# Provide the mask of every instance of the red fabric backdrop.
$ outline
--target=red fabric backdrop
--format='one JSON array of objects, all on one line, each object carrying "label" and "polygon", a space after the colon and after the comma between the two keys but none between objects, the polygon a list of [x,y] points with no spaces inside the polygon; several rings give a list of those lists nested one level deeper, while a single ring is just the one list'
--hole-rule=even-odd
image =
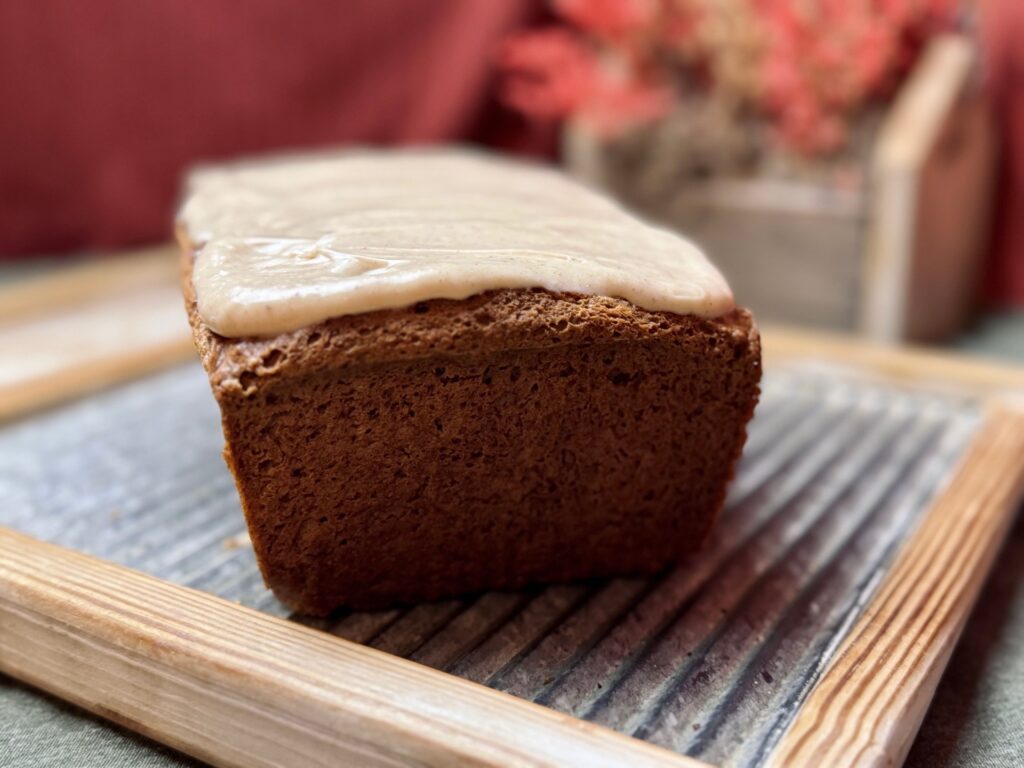
[{"label": "red fabric backdrop", "polygon": [[994,304],[1024,306],[1024,44],[1024,0],[986,0],[982,3],[987,72],[996,118],[1001,134],[1000,188],[997,198],[994,242],[988,271],[987,292]]},{"label": "red fabric backdrop", "polygon": [[530,134],[522,122],[493,103],[494,53],[501,38],[536,15],[540,3],[512,0],[321,0],[145,0],[3,0],[0,9],[0,255],[153,242],[168,236],[182,169],[196,160],[222,158],[271,148],[362,143],[431,142],[464,139],[507,145],[545,147],[545,138]]},{"label": "red fabric backdrop", "polygon": [[[3,0],[0,11],[0,256],[120,246],[167,238],[183,169],[196,160],[224,158],[273,148],[364,143],[428,142],[461,139],[550,152],[554,137],[533,130],[494,103],[494,53],[501,38],[543,14],[543,0],[148,0]],[[982,4],[989,79],[1003,137],[1002,185],[987,293],[998,302],[1024,304],[1024,46],[1024,0],[986,0]]]}]

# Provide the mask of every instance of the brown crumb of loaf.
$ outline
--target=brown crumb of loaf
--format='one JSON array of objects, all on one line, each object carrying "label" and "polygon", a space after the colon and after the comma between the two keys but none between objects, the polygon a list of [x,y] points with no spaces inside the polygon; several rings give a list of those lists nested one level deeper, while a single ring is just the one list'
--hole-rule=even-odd
[{"label": "brown crumb of loaf", "polygon": [[462,301],[432,301],[408,308],[340,318],[271,339],[226,339],[209,332],[198,318],[186,274],[186,297],[198,345],[222,410],[228,463],[235,474],[257,556],[267,581],[284,601],[303,612],[323,614],[340,605],[365,607],[538,582],[656,571],[700,545],[713,526],[757,399],[760,365],[759,339],[750,315],[741,309],[717,321],[645,311],[621,300],[524,290],[490,292]]}]

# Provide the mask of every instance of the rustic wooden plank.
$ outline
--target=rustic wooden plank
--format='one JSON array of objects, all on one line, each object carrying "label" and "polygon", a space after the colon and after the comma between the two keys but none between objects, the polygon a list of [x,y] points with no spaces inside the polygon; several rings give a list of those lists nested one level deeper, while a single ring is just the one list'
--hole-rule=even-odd
[{"label": "rustic wooden plank", "polygon": [[[567,762],[571,756],[582,762],[696,764],[585,723],[307,629],[0,530],[0,667],[56,694],[219,765],[253,764],[253,752],[269,761],[285,757],[308,764],[329,760],[450,762],[456,760],[497,763]],[[1005,528],[1024,467],[1024,417],[1013,411],[1002,411],[989,423],[953,485],[935,506],[920,531],[938,530],[935,540],[917,537],[903,549],[898,565],[916,578],[930,575],[936,604],[922,604],[919,618],[932,611],[948,623],[920,627],[922,640],[885,658],[896,666],[879,674],[871,664],[852,668],[840,689],[855,688],[871,694],[850,704],[851,717],[836,709],[795,749],[792,730],[775,753],[775,762],[812,765],[835,763],[833,749],[847,738],[846,753],[861,761],[902,759]],[[841,337],[770,328],[764,334],[768,367],[796,359],[830,360],[918,388],[956,388],[978,396],[1024,386],[1024,369],[975,361],[932,351],[880,347]],[[50,378],[0,388],[0,419],[187,358],[192,348],[183,325],[166,347],[148,342],[89,359]],[[65,294],[55,304],[64,316],[105,318],[130,323],[138,318],[125,296],[99,299],[87,291],[79,298]],[[891,609],[887,600],[931,599],[923,580],[905,596],[889,584],[871,604],[864,620]],[[169,313],[181,310],[172,281],[133,290],[152,291]],[[430,638],[416,656],[433,658],[445,637]],[[474,655],[444,648],[449,663],[468,664]],[[823,742],[818,732],[831,733],[826,760],[816,750]],[[400,620],[420,622],[429,636],[431,617],[414,615]],[[835,665],[812,696],[812,705],[835,674]],[[902,691],[874,690],[896,680],[905,681]],[[904,633],[904,607],[893,618]],[[872,742],[859,743],[863,722]],[[396,640],[382,627],[381,643]],[[31,316],[27,325],[51,321]],[[920,549],[945,542],[947,549]],[[85,334],[98,326],[82,322]],[[886,642],[904,642],[900,633]]]},{"label": "rustic wooden plank", "polygon": [[761,330],[766,371],[772,366],[795,360],[826,361],[861,370],[918,388],[947,390],[956,388],[974,396],[990,396],[1009,390],[1024,390],[1024,366],[970,357],[935,348],[878,344],[844,334],[833,334],[781,326],[769,326]]},{"label": "rustic wooden plank", "polygon": [[[0,384],[0,422],[16,417],[186,361],[196,354],[186,328],[147,322],[145,317],[126,315],[126,321],[139,323],[128,336],[91,334],[91,329],[104,324],[116,307],[103,306],[98,312],[82,311],[66,316],[52,334],[37,325],[0,330]],[[104,314],[104,320],[97,320],[95,314]],[[166,299],[165,295],[156,293],[157,298]],[[135,297],[144,301],[147,295]]]},{"label": "rustic wooden plank", "polygon": [[990,415],[953,480],[900,553],[886,579],[771,756],[770,766],[892,766],[903,762],[944,669],[1014,516],[1021,496],[1024,473],[1024,410],[1001,406]]},{"label": "rustic wooden plank", "polygon": [[129,294],[140,288],[161,284],[168,285],[176,283],[178,272],[178,247],[169,243],[145,249],[99,255],[36,275],[0,285],[0,324],[27,319],[34,316],[45,315],[108,297]]},{"label": "rustic wooden plank", "polygon": [[139,253],[104,258],[0,287],[0,422],[186,360],[195,354],[177,282],[175,257],[169,248],[159,248]]},{"label": "rustic wooden plank", "polygon": [[0,528],[0,670],[213,764],[225,766],[450,765],[700,766],[699,762],[405,660],[179,586]]}]

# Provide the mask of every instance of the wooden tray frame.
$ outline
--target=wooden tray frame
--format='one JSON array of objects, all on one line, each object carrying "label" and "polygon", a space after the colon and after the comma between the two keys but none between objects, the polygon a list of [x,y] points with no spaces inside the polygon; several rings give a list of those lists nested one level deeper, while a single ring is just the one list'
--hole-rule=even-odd
[{"label": "wooden tray frame", "polygon": [[[398,764],[701,766],[701,762],[456,677],[192,590],[0,528],[0,670],[97,714],[213,764],[227,766]],[[1013,518],[1024,487],[1024,403],[1006,392],[1024,391],[1024,369],[914,351],[869,346],[848,340],[768,328],[764,334],[767,366],[794,359],[831,360],[912,387],[956,388],[985,402],[985,419],[953,477],[899,553],[889,573],[767,761],[778,766],[894,765],[903,762],[946,664]],[[116,353],[102,359],[103,380],[73,377],[56,393],[43,382],[19,383],[20,391],[46,390],[45,399],[26,398],[2,414],[8,417],[181,359],[181,340],[150,356],[133,349],[120,364]],[[45,297],[44,282],[31,287]],[[27,304],[38,313],[39,299]]]}]

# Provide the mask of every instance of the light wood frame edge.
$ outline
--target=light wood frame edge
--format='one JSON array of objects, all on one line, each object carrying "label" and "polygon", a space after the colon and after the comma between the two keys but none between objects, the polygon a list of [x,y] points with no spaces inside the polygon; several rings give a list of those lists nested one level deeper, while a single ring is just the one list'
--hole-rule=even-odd
[{"label": "light wood frame edge", "polygon": [[199,592],[0,528],[0,671],[203,760],[219,766],[436,765],[654,766],[695,768],[702,763],[457,677]]},{"label": "light wood frame edge", "polygon": [[1024,410],[994,403],[949,485],[935,501],[912,537],[903,544],[888,574],[766,763],[771,766],[894,766],[904,761],[949,659],[1016,514],[1024,486]]},{"label": "light wood frame edge", "polygon": [[900,383],[922,389],[956,390],[966,395],[985,399],[1016,391],[1024,392],[1024,366],[968,356],[934,348],[877,344],[845,334],[801,330],[789,327],[769,325],[761,331],[765,370],[782,363],[805,360],[828,362],[855,369],[894,383]]},{"label": "light wood frame edge", "polygon": [[[193,667],[198,658],[185,641],[197,627],[182,628],[175,622],[209,609],[212,617],[238,627],[248,653],[264,641],[299,655],[310,645],[326,683],[380,669],[388,681],[423,679],[425,686],[412,692],[460,702],[468,719],[477,708],[493,722],[475,737],[453,732],[449,744],[436,735],[449,727],[436,706],[422,722],[397,703],[371,699],[377,719],[335,708],[337,689],[322,701],[328,716],[349,718],[341,730],[313,733],[280,703],[294,699],[265,700],[282,685],[249,656],[231,657],[231,639],[217,635],[227,664],[205,669],[212,693],[203,699],[209,706],[242,708],[277,734],[275,722],[296,740],[294,756],[311,757],[298,742],[312,738],[332,755],[387,764],[387,757],[368,742],[374,732],[395,748],[422,748],[419,759],[504,764],[556,762],[571,765],[573,757],[556,751],[571,746],[589,766],[602,755],[617,763],[697,766],[701,763],[432,670],[331,637],[312,638],[302,627],[16,534],[0,529],[0,669],[99,714],[218,765],[256,764],[247,743],[234,744],[200,706],[188,722],[148,724],[147,707],[156,706],[173,689],[194,695],[206,685]],[[958,510],[953,505],[966,488],[989,494],[965,525],[981,525],[984,536],[974,554],[936,651],[917,655],[916,676],[880,709],[871,709],[874,731],[841,755],[817,750],[843,744],[841,736],[856,724],[842,718],[810,730],[829,690],[845,691],[868,678],[850,676],[844,665],[853,664],[856,643],[867,643],[911,551],[905,545],[886,581],[772,756],[775,764],[818,765],[821,753],[837,764],[850,763],[851,754],[881,762],[902,760],[1012,516],[1024,467],[1024,419],[1017,410],[997,410],[987,421],[956,479],[926,518],[916,536],[921,537]],[[804,358],[831,360],[915,385],[952,383],[980,397],[1008,389],[1024,390],[1024,369],[922,350],[878,346],[848,338],[769,327],[764,334],[767,364]],[[0,407],[0,421],[164,367],[193,355],[190,339],[185,338],[158,348],[91,364],[62,377],[67,386],[29,387]],[[119,613],[117,604],[89,599],[89,588],[67,595],[56,578],[24,584],[15,578],[8,552],[30,558],[37,575],[86,576],[84,583],[106,584],[105,580],[151,600],[150,611]],[[74,664],[75,654],[48,646],[48,626],[95,663],[111,655],[127,665],[120,670],[148,669],[152,691],[135,681],[119,692],[114,674],[107,700],[81,693],[95,689],[96,666]],[[983,478],[963,474],[991,439],[1001,447],[989,466],[1003,467],[1005,483],[982,488]],[[33,655],[45,650],[41,664],[33,665],[5,636],[16,626],[30,633]],[[538,731],[513,733],[492,723],[501,716]],[[81,293],[69,287],[58,303],[78,301]],[[338,649],[338,658],[322,659],[324,641]],[[364,692],[349,685],[344,694],[364,703]],[[394,725],[382,721],[388,711],[403,719]],[[297,685],[284,686],[306,706]],[[244,680],[246,700],[231,686]],[[46,277],[37,288],[45,296]],[[399,685],[391,694],[409,693]]]},{"label": "light wood frame edge", "polygon": [[75,398],[94,393],[124,382],[166,369],[177,363],[182,363],[195,357],[195,349],[191,338],[187,334],[148,347],[99,358],[27,381],[0,387],[0,424]]},{"label": "light wood frame edge", "polygon": [[17,322],[131,291],[139,287],[157,284],[174,284],[178,270],[177,249],[173,244],[168,243],[147,248],[110,254],[99,254],[91,258],[0,284],[0,323]]},{"label": "light wood frame edge", "polygon": [[[22,324],[148,288],[175,285],[178,277],[177,248],[171,243],[138,250],[100,256],[51,271],[0,284],[0,327]],[[0,384],[0,424],[69,400],[96,392],[129,380],[162,370],[195,357],[195,350],[182,307],[181,332],[144,347],[137,346],[103,355],[22,381]]]}]

